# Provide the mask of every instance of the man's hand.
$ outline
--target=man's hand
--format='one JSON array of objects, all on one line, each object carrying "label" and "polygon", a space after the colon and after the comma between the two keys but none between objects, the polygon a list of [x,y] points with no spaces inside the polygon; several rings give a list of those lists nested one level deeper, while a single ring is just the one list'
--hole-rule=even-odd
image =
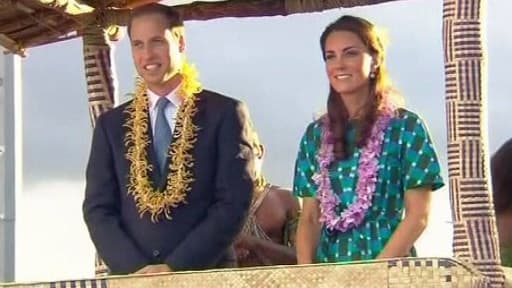
[{"label": "man's hand", "polygon": [[249,235],[241,234],[234,242],[234,247],[237,248],[245,249],[250,251],[256,249],[259,239],[253,236]]},{"label": "man's hand", "polygon": [[256,247],[259,240],[255,237],[250,235],[241,234],[235,241],[234,243],[234,247],[237,255],[238,260],[243,260],[247,258],[251,253],[255,253]]},{"label": "man's hand", "polygon": [[148,265],[135,272],[134,274],[150,274],[157,273],[172,272],[172,271],[168,265],[164,264],[160,264],[156,265]]}]

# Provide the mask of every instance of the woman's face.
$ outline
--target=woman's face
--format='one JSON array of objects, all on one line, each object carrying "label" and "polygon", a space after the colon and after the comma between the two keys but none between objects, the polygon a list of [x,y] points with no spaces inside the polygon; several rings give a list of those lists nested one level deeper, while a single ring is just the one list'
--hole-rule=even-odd
[{"label": "woman's face", "polygon": [[368,93],[369,85],[369,75],[372,70],[373,62],[372,57],[368,49],[357,35],[348,31],[334,31],[328,35],[326,39],[324,52],[326,69],[329,81],[334,90],[345,97],[352,95],[362,95],[362,93]]}]

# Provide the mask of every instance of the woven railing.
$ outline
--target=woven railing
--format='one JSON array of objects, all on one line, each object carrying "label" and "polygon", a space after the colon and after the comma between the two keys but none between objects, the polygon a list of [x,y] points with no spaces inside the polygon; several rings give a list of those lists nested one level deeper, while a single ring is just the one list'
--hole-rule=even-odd
[{"label": "woven railing", "polygon": [[64,287],[97,288],[157,288],[162,287],[183,288],[187,287],[228,288],[250,288],[321,287],[325,288],[334,287],[338,288],[351,287],[382,288],[388,287],[392,288],[419,287],[423,288],[454,287],[488,287],[489,279],[485,277],[476,270],[456,260],[441,258],[403,258],[398,259],[362,262],[355,262],[348,264],[314,265],[302,266],[280,266],[225,270],[194,272],[187,272],[140,276],[122,276],[82,280],[24,284],[5,284],[0,287],[11,288],[59,288]]}]

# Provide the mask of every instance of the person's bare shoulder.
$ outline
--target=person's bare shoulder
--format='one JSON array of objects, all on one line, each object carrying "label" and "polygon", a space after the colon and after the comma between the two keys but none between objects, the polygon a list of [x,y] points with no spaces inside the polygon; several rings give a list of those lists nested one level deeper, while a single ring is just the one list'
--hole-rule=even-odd
[{"label": "person's bare shoulder", "polygon": [[275,195],[279,198],[281,203],[286,207],[288,213],[286,214],[293,216],[297,215],[298,214],[300,210],[300,206],[299,202],[297,198],[293,196],[292,191],[289,189],[277,186],[272,186],[272,190]]}]

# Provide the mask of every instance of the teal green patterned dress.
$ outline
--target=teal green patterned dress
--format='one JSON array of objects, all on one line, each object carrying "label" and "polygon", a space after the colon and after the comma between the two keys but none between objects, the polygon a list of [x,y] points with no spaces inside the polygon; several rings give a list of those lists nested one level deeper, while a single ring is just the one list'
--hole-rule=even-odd
[{"label": "teal green patterned dress", "polygon": [[[376,191],[372,201],[372,205],[361,225],[346,232],[332,232],[323,227],[316,255],[316,263],[335,262],[375,259],[382,250],[401,221],[404,210],[404,194],[407,190],[419,187],[430,186],[435,191],[444,185],[440,172],[440,167],[435,150],[425,125],[417,115],[409,111],[401,109],[396,117],[391,122],[385,133],[385,137],[379,162],[378,180],[376,186]],[[317,197],[317,187],[312,178],[314,174],[319,172],[319,167],[316,156],[321,144],[321,121],[315,121],[309,125],[301,141],[296,162],[293,192],[297,197]],[[355,148],[356,125],[350,125],[347,136],[349,148],[353,152],[348,159],[334,163],[329,171],[332,189],[340,197],[339,213],[356,200],[355,188],[357,181],[357,172],[360,149]]]}]

